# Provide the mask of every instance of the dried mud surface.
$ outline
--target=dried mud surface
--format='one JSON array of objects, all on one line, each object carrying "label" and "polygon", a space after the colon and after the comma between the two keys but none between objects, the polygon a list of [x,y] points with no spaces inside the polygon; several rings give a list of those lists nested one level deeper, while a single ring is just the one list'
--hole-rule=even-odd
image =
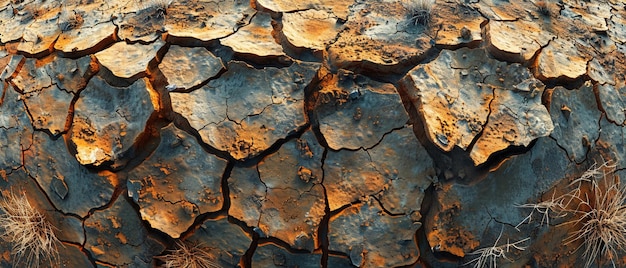
[{"label": "dried mud surface", "polygon": [[[518,205],[546,201],[598,163],[611,163],[615,167],[608,176],[626,182],[626,7],[622,1],[540,0],[435,0],[426,20],[418,16],[411,0],[305,0],[301,1],[257,0],[84,1],[0,0],[0,193],[22,192],[56,229],[60,267],[165,267],[167,256],[185,245],[201,250],[215,267],[471,267],[478,249],[522,240],[525,250],[511,248],[496,263],[501,267],[584,267],[586,261],[579,246],[583,241],[563,242],[576,226],[562,227],[563,220],[542,224],[540,215],[528,222],[529,209]],[[0,267],[21,267],[7,237],[0,237]],[[600,267],[626,267],[626,252],[618,251],[617,256],[601,255],[594,264]]]}]

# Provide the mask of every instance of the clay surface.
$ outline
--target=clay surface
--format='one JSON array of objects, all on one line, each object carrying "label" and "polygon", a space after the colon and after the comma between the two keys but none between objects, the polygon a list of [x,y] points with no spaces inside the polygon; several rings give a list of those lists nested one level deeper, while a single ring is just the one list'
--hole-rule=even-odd
[{"label": "clay surface", "polygon": [[[191,260],[203,267],[618,267],[626,267],[626,252],[612,241],[623,241],[623,197],[626,169],[626,3],[618,0],[577,1],[573,0],[380,0],[374,1],[332,0],[155,0],[137,1],[115,0],[0,0],[0,201],[24,195],[39,218],[52,226],[55,240],[51,259],[40,253],[39,267],[186,267],[182,260]],[[20,224],[4,225],[10,212],[0,203],[0,267],[26,267],[19,253],[19,241],[7,231]],[[616,249],[595,251],[583,251],[598,245]],[[616,204],[616,213],[606,213],[605,204]],[[27,234],[45,233],[29,224]],[[594,236],[614,239],[594,244]],[[598,222],[611,222],[591,229],[583,229]],[[480,258],[483,252],[493,252],[488,261]],[[617,202],[595,203],[617,197]]]}]

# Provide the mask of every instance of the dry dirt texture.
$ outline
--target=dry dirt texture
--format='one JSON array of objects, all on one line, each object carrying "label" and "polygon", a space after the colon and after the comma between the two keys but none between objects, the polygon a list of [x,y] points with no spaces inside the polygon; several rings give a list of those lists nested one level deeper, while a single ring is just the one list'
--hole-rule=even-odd
[{"label": "dry dirt texture", "polygon": [[[164,267],[174,254],[188,252],[218,267],[481,267],[478,253],[484,248],[503,249],[506,256],[493,260],[500,267],[626,267],[626,254],[621,247],[614,252],[583,256],[584,239],[566,239],[587,222],[587,218],[570,225],[575,215],[550,215],[547,225],[538,212],[518,205],[555,201],[573,188],[571,182],[604,163],[608,173],[596,175],[616,182],[626,178],[626,6],[622,0],[434,0],[427,9],[420,0],[149,0],[0,0],[0,194],[23,193],[52,226],[58,239],[58,264],[42,258],[40,267]],[[0,267],[26,267],[5,229],[0,226]],[[593,188],[579,186],[577,194],[593,194]],[[626,236],[626,217],[617,236]]]}]

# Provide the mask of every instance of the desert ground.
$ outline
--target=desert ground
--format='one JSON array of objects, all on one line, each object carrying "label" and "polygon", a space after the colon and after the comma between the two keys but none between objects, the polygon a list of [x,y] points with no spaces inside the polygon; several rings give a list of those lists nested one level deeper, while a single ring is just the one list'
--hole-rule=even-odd
[{"label": "desert ground", "polygon": [[0,0],[0,267],[576,267],[626,267],[626,128],[626,2],[619,0],[221,0]]}]

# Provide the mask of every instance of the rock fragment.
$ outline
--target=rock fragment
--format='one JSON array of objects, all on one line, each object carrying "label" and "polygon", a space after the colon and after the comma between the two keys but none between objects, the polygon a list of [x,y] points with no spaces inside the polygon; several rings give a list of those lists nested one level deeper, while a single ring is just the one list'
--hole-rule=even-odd
[{"label": "rock fragment", "polygon": [[174,88],[180,88],[187,90],[195,87],[214,77],[225,68],[220,58],[214,55],[204,48],[198,47],[194,48],[190,48],[173,45],[172,44],[159,65],[159,68],[167,79],[169,84],[174,86]]},{"label": "rock fragment", "polygon": [[165,43],[159,40],[147,45],[137,44],[128,44],[125,42],[118,42],[110,47],[95,54],[95,56],[100,63],[112,72],[115,76],[126,79],[136,77],[145,73],[149,62],[155,58],[158,51]]},{"label": "rock fragment", "polygon": [[217,80],[212,80],[206,85],[189,93],[183,93],[171,92],[171,97],[173,110],[188,119],[191,126],[198,131],[204,142],[219,150],[227,152],[238,161],[256,156],[268,148],[278,140],[284,138],[302,128],[306,123],[304,112],[304,89],[313,76],[320,64],[310,63],[294,63],[290,67],[280,68],[269,67],[262,69],[256,69],[242,62],[231,62],[228,66],[228,71]]},{"label": "rock fragment", "polygon": [[173,238],[179,238],[182,233],[188,230],[198,216],[205,213],[218,211],[222,207],[223,199],[221,188],[221,181],[226,165],[226,161],[206,152],[202,148],[192,136],[178,129],[171,124],[161,130],[161,141],[155,152],[140,165],[129,172],[128,188],[129,195],[139,206],[139,211],[143,219],[150,223],[151,227],[159,230],[169,235]]},{"label": "rock fragment", "polygon": [[70,133],[71,144],[76,148],[76,159],[83,165],[99,166],[108,163],[125,161],[126,154],[144,131],[148,119],[158,106],[151,101],[148,79],[140,79],[129,86],[124,88],[115,87],[110,85],[100,77],[94,77],[89,82],[75,105],[75,113]]},{"label": "rock fragment", "polygon": [[350,256],[353,265],[360,267],[395,267],[412,264],[417,261],[419,254],[414,237],[419,225],[415,225],[407,216],[393,216],[387,215],[374,199],[370,199],[365,203],[352,205],[330,219],[329,228],[329,250],[342,252]]}]

